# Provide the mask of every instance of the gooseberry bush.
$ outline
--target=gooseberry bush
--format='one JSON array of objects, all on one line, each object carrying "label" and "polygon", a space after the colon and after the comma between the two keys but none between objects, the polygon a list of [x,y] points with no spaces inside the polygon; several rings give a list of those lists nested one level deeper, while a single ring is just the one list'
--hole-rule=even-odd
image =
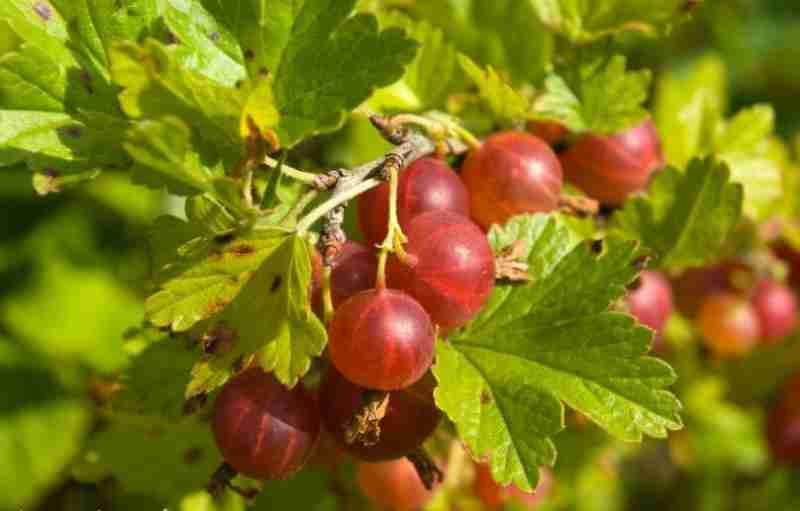
[{"label": "gooseberry bush", "polygon": [[[798,357],[786,355],[777,367],[761,361],[772,382],[752,394],[773,396],[761,431],[754,416],[726,400],[719,373],[747,374],[751,358],[779,359],[797,325],[796,283],[800,244],[793,221],[798,185],[788,151],[773,134],[771,107],[758,105],[726,118],[716,60],[699,61],[658,78],[625,57],[640,41],[667,37],[701,6],[697,1],[332,0],[6,0],[0,3],[0,27],[10,34],[0,61],[0,165],[26,175],[44,202],[102,193],[110,216],[124,203],[157,203],[140,254],[148,266],[120,299],[88,269],[77,272],[72,284],[8,306],[0,330],[11,339],[0,346],[6,397],[0,421],[0,450],[10,473],[0,478],[0,509],[58,509],[77,486],[97,509],[239,510],[244,509],[600,509],[623,509],[619,486],[596,485],[602,466],[614,474],[645,459],[653,444],[757,473],[771,449],[776,464],[799,464],[800,394],[788,378]],[[63,327],[68,316],[93,318],[77,333]],[[718,432],[721,444],[704,453],[698,437]],[[45,233],[80,244],[57,225]],[[59,244],[29,248],[60,253]],[[647,437],[661,440],[634,448]]]}]

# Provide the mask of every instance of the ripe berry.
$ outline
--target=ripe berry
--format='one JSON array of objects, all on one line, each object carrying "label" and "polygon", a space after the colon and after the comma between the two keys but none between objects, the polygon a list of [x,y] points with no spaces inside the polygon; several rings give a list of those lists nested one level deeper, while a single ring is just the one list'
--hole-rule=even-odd
[{"label": "ripe berry", "polygon": [[589,196],[605,204],[620,205],[628,195],[646,187],[653,172],[663,166],[664,162],[658,134],[653,123],[649,118],[637,126],[621,133],[610,136],[587,135],[581,138],[560,157],[566,178],[581,189]]},{"label": "ripe berry", "polygon": [[732,293],[720,293],[707,298],[700,312],[699,319],[701,329],[706,343],[710,350],[718,357],[728,357],[746,354],[753,348],[759,337],[761,327],[755,310],[749,302]]},{"label": "ripe berry", "polygon": [[714,294],[737,290],[740,286],[736,283],[745,283],[749,284],[752,278],[752,270],[738,261],[729,261],[719,265],[710,267],[700,267],[690,268],[673,281],[673,296],[676,307],[683,315],[692,318],[698,314],[706,298]]},{"label": "ripe berry", "polygon": [[[466,188],[455,172],[441,159],[428,157],[417,160],[401,173],[398,183],[397,211],[401,228],[405,228],[412,218],[428,211],[445,210],[469,217],[469,196]],[[374,245],[382,242],[386,236],[390,191],[387,182],[358,197],[358,215],[361,232],[369,243]]]},{"label": "ripe berry", "polygon": [[349,380],[363,387],[382,390],[394,390],[406,387],[417,381],[430,367],[434,351],[434,334],[430,318],[419,303],[403,292],[387,289],[374,289],[359,293],[347,300],[338,308],[330,325],[328,349],[334,366]]},{"label": "ripe berry", "polygon": [[800,377],[796,376],[785,386],[780,400],[770,411],[767,418],[767,439],[772,455],[778,462],[787,464],[800,465]]},{"label": "ripe berry", "polygon": [[490,136],[482,145],[467,156],[462,168],[462,177],[470,193],[472,218],[485,229],[492,224],[503,224],[511,217],[519,214],[552,211],[558,207],[563,180],[561,165],[556,155],[547,143],[530,134],[517,132],[502,132]]},{"label": "ripe berry", "polygon": [[[331,297],[334,308],[338,308],[341,303],[356,294],[374,287],[377,270],[377,261],[373,251],[361,244],[351,241],[347,241],[342,245],[339,253],[332,262],[331,271]],[[315,308],[319,310],[322,302],[321,285],[316,288],[317,293],[314,297]]]},{"label": "ripe berry", "polygon": [[524,509],[533,509],[549,498],[552,492],[553,480],[551,471],[546,467],[539,467],[540,478],[534,493],[524,492],[514,485],[503,487],[499,485],[494,481],[488,464],[475,464],[475,479],[473,483],[473,490],[488,511],[500,509],[503,504],[510,500],[514,501],[523,506]]},{"label": "ripe berry", "polygon": [[407,250],[408,261],[402,262],[394,256],[390,258],[387,268],[388,283],[391,287],[404,290],[418,301],[429,313],[433,322],[445,329],[452,329],[463,325],[475,316],[488,298],[494,286],[494,255],[484,233],[466,217],[448,212],[436,211],[420,215],[411,222],[405,232],[408,239]]},{"label": "ripe berry", "polygon": [[768,343],[774,343],[790,334],[797,325],[797,301],[792,291],[784,285],[768,280],[763,280],[756,286],[752,302],[760,321],[761,327],[761,339]]},{"label": "ripe berry", "polygon": [[640,276],[640,286],[628,294],[627,301],[630,313],[638,319],[640,323],[653,329],[657,335],[661,336],[665,324],[672,312],[673,307],[671,286],[667,280],[662,274],[650,271],[643,271]]},{"label": "ripe berry", "polygon": [[429,372],[412,386],[390,393],[385,415],[380,421],[380,435],[377,444],[367,446],[357,440],[351,443],[347,443],[346,432],[352,418],[362,407],[368,391],[350,382],[331,367],[320,387],[320,407],[323,424],[334,438],[338,445],[359,459],[372,462],[394,459],[404,456],[418,448],[435,430],[441,420],[441,413],[436,407],[433,400],[433,392],[436,383]]},{"label": "ripe berry", "polygon": [[378,463],[361,463],[358,467],[357,480],[362,493],[378,508],[387,511],[417,511],[431,499],[432,493],[424,487],[412,463],[404,458]]},{"label": "ripe berry", "polygon": [[320,421],[316,403],[300,384],[290,390],[277,381],[274,377],[258,368],[251,368],[228,381],[217,398],[212,419],[212,428],[217,445],[224,459],[239,473],[255,479],[283,479],[292,475],[302,468],[311,455],[319,437]]},{"label": "ripe berry", "polygon": [[555,145],[561,142],[568,133],[567,127],[557,122],[547,121],[543,121],[541,122],[530,122],[526,127],[528,132],[540,138],[551,145]]}]

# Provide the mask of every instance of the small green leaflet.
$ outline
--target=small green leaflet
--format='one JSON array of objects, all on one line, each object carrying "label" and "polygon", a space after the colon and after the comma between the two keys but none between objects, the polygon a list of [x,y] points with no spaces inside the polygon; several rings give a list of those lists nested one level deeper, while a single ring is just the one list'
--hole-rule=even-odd
[{"label": "small green leaflet", "polygon": [[643,104],[647,97],[651,76],[649,70],[631,71],[626,69],[626,59],[622,56],[615,56],[609,59],[591,58],[577,64],[577,71],[573,71],[565,80],[554,74],[549,75],[545,82],[545,90],[533,100],[530,118],[537,120],[558,121],[575,133],[589,132],[596,133],[615,133],[632,126],[641,121],[648,114]]},{"label": "small green leaflet", "polygon": [[655,119],[660,132],[666,135],[663,140],[663,149],[668,162],[678,168],[684,168],[691,158],[713,155],[729,165],[733,181],[741,183],[744,188],[743,212],[749,218],[763,220],[775,213],[782,195],[782,174],[786,164],[784,150],[774,136],[774,111],[768,105],[756,105],[739,111],[730,119],[723,118],[727,107],[726,70],[724,65],[717,57],[704,57],[690,63],[686,69],[678,69],[665,74],[658,83],[655,112]]},{"label": "small green leaflet", "polygon": [[463,69],[476,85],[482,98],[496,117],[507,122],[523,120],[554,121],[564,125],[573,133],[614,133],[631,126],[642,120],[648,114],[642,105],[646,98],[650,80],[650,71],[627,71],[625,57],[617,56],[603,62],[595,60],[581,64],[580,70],[567,80],[556,74],[549,74],[544,81],[544,88],[531,98],[517,91],[490,67],[484,70],[465,56],[459,56],[459,61]]},{"label": "small green leaflet", "polygon": [[524,285],[499,284],[481,314],[463,330],[439,344],[434,372],[440,384],[435,393],[437,404],[449,415],[475,458],[490,456],[493,477],[502,484],[513,483],[527,491],[536,486],[539,465],[554,463],[556,454],[551,437],[563,428],[563,402],[584,414],[614,435],[627,441],[640,440],[644,434],[658,438],[681,426],[678,400],[663,388],[675,382],[675,373],[661,360],[645,357],[653,334],[648,329],[636,325],[629,315],[607,311],[609,306],[625,294],[625,286],[636,278],[639,253],[636,243],[613,238],[604,241],[602,254],[594,254],[590,243],[577,243],[577,236],[545,215],[516,217],[504,228],[494,228],[489,235],[495,250],[501,250],[516,237],[525,241],[532,282]]},{"label": "small green leaflet", "polygon": [[459,55],[458,60],[463,70],[477,86],[481,97],[486,103],[495,116],[508,122],[523,119],[527,116],[530,106],[528,98],[515,91],[493,68],[489,67],[485,71],[468,57],[464,55]]},{"label": "small green leaflet", "polygon": [[685,0],[532,0],[532,4],[547,27],[567,37],[575,43],[584,43],[622,32],[631,31],[651,35],[660,35],[668,31],[673,24],[686,17],[689,7],[700,2],[690,2]]},{"label": "small green leaflet", "polygon": [[282,117],[277,130],[283,145],[290,146],[296,144],[303,137],[339,126],[344,119],[344,115],[369,97],[375,88],[391,84],[402,76],[405,65],[414,58],[417,44],[396,27],[380,31],[375,16],[362,14],[349,17],[356,0],[307,0],[292,20],[290,35],[275,72],[274,88],[276,105]]},{"label": "small green leaflet", "polygon": [[3,461],[0,471],[0,511],[17,511],[35,506],[35,500],[45,494],[60,481],[67,466],[78,454],[90,425],[91,419],[88,406],[77,394],[70,391],[45,365],[45,360],[20,348],[15,344],[5,339],[0,339],[0,383],[3,387],[0,418],[0,457]]},{"label": "small green leaflet", "polygon": [[325,328],[310,308],[311,257],[308,243],[297,236],[287,236],[274,248],[239,294],[212,323],[209,332],[222,331],[234,339],[231,347],[209,355],[195,365],[186,397],[209,392],[223,383],[235,372],[237,362],[254,354],[256,362],[265,370],[273,373],[284,384],[292,386],[309,370],[312,357],[320,355],[327,341]]},{"label": "small green leaflet", "polygon": [[424,19],[443,30],[449,41],[453,42],[457,49],[483,65],[507,71],[514,84],[526,82],[539,84],[550,66],[554,47],[554,35],[541,23],[531,1],[509,0],[440,0],[415,2],[409,7],[416,17]]},{"label": "small green leaflet", "polygon": [[[445,39],[443,32],[426,21],[415,21],[395,11],[388,15],[378,16],[382,27],[395,26],[406,30],[407,35],[419,43],[419,49],[415,58],[408,66],[402,78],[388,87],[377,90],[369,102],[370,107],[377,109],[387,109],[413,111],[433,109],[443,104],[448,91],[452,87],[457,70],[456,59],[456,51],[453,45]],[[436,79],[432,80],[433,75]]]},{"label": "small green leaflet", "polygon": [[712,144],[712,152],[730,166],[732,180],[743,184],[745,191],[744,213],[749,217],[759,220],[764,219],[773,214],[776,206],[782,195],[782,166],[781,155],[773,153],[771,144],[774,128],[774,111],[770,105],[757,105],[740,111],[728,121],[719,123]]},{"label": "small green leaflet", "polygon": [[623,209],[617,212],[613,218],[615,226],[613,231],[625,237],[641,241],[643,245],[653,251],[653,266],[671,269],[679,269],[691,266],[700,266],[717,253],[739,220],[742,211],[743,189],[740,184],[732,183],[730,173],[726,165],[709,158],[705,160],[693,159],[684,175],[673,168],[668,168],[656,175],[646,196],[630,197]]},{"label": "small green leaflet", "polygon": [[693,61],[684,68],[663,73],[657,83],[653,116],[660,133],[670,135],[662,138],[662,148],[667,162],[677,168],[685,168],[691,159],[704,153],[710,145],[718,124],[722,120],[727,104],[727,77],[725,65],[718,56],[706,56]]}]

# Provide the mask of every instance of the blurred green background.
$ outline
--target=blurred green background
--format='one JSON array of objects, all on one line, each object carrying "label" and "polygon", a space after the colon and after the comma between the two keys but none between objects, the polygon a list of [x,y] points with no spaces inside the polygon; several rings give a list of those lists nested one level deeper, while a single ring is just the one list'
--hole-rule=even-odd
[{"label": "blurred green background", "polygon": [[[40,510],[89,510],[108,502],[110,489],[92,484],[105,479],[104,464],[83,451],[88,439],[104,429],[103,420],[92,414],[92,399],[102,399],[104,376],[113,375],[127,364],[127,350],[141,349],[136,328],[141,322],[149,268],[146,238],[149,223],[159,214],[182,210],[168,196],[129,184],[127,176],[108,173],[84,185],[43,197],[36,196],[29,173],[21,168],[3,168],[0,175],[0,339],[0,387],[29,404],[24,411],[0,420],[0,502],[9,486],[30,495],[49,494]],[[780,380],[797,363],[799,345],[795,342],[763,353],[757,359],[730,366],[702,369],[690,349],[674,361],[681,376],[678,390],[685,403],[687,428],[666,442],[649,441],[642,447],[617,444],[592,429],[572,428],[559,438],[560,457],[555,479],[562,483],[557,508],[588,510],[645,509],[749,510],[800,510],[800,480],[794,472],[771,468],[760,433],[763,411]],[[760,101],[774,104],[779,132],[787,141],[800,132],[800,2],[784,0],[708,0],[696,10],[695,20],[677,28],[669,39],[618,41],[635,66],[654,69],[656,80],[667,71],[683,69],[700,56],[717,55],[725,64],[731,112]],[[312,473],[261,501],[259,509],[322,509],[332,505],[329,497],[314,499],[311,494],[324,494],[322,480]],[[113,509],[155,509],[151,502],[132,496],[115,498]],[[195,496],[183,501],[185,511],[214,510],[206,500]],[[7,27],[0,26],[0,52],[17,44]],[[672,334],[679,344],[686,336],[684,324],[673,323]],[[361,157],[336,153],[339,147],[314,152],[341,159]],[[27,413],[47,417],[47,425],[32,421]],[[65,483],[56,489],[47,483],[56,476]],[[130,470],[168,470],[154,466],[138,466]],[[373,148],[354,147],[354,152],[371,153]],[[60,472],[67,460],[73,460],[70,470]],[[298,488],[310,502],[298,501]],[[35,452],[16,447],[35,445]],[[776,370],[774,360],[784,363]]]}]

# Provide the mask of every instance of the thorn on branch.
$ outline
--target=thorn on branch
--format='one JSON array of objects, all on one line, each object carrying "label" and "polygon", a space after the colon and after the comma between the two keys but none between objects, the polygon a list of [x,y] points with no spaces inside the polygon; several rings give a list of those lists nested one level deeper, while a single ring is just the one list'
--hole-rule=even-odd
[{"label": "thorn on branch", "polygon": [[390,119],[379,115],[370,115],[369,119],[373,125],[387,141],[395,145],[399,145],[407,141],[409,134],[408,129],[404,126],[398,124],[392,123]]}]

